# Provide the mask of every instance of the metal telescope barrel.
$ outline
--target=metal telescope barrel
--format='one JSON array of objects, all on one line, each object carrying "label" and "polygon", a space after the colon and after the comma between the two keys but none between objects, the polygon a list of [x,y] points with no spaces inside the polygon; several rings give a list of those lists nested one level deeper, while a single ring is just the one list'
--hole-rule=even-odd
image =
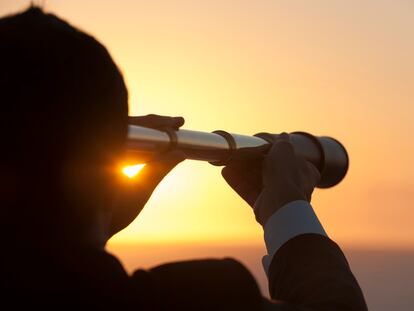
[{"label": "metal telescope barrel", "polygon": [[[160,130],[137,126],[133,125],[129,125],[127,147],[128,153],[134,158],[143,161],[149,160],[156,154],[164,152],[168,150],[177,149],[181,150],[185,155],[187,159],[207,161],[215,165],[225,165],[227,161],[235,150],[247,147],[256,147],[272,143],[272,134],[265,133],[261,133],[251,136],[230,133],[223,131],[215,131],[211,133],[183,129],[175,130],[170,129]],[[290,134],[290,139],[296,154],[303,157],[315,165],[319,170],[321,174],[321,179],[318,185],[319,188],[326,188],[331,187],[339,183],[345,176],[347,172],[349,163],[347,152],[341,143],[332,138],[324,136],[319,137],[303,132],[294,132]]]}]

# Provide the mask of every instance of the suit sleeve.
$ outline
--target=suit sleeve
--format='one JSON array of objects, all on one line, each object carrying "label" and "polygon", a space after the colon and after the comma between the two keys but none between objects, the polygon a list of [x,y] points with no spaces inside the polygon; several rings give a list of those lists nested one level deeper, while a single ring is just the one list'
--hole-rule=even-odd
[{"label": "suit sleeve", "polygon": [[319,234],[302,234],[293,238],[281,246],[273,256],[268,270],[269,288],[271,297],[280,310],[313,311],[334,311],[368,310],[361,289],[351,271],[347,261],[339,246],[327,237]]}]

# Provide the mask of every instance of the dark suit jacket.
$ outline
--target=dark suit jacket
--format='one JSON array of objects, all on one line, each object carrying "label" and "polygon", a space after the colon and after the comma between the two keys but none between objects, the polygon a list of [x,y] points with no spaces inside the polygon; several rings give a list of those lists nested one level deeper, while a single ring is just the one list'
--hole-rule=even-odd
[{"label": "dark suit jacket", "polygon": [[277,300],[282,310],[309,311],[330,311],[367,310],[367,305],[357,281],[353,275],[346,259],[339,246],[327,237],[313,234],[304,234],[289,241],[280,248],[273,259],[269,271],[269,289],[272,299]]},{"label": "dark suit jacket", "polygon": [[[233,259],[213,260],[202,260],[172,263],[145,270],[138,270],[130,277],[116,258],[104,251],[98,251],[74,249],[40,251],[29,247],[16,247],[13,251],[5,252],[2,258],[2,268],[0,309],[5,310],[11,309],[18,310],[35,306],[57,310],[65,309],[134,310],[262,310],[264,304],[255,280],[243,265]],[[340,248],[328,238],[310,234],[296,237],[285,244],[274,257],[269,270],[269,286],[271,297],[278,301],[267,307],[273,310],[299,311],[352,310],[367,310],[363,295]],[[10,303],[13,308],[5,306]]]}]

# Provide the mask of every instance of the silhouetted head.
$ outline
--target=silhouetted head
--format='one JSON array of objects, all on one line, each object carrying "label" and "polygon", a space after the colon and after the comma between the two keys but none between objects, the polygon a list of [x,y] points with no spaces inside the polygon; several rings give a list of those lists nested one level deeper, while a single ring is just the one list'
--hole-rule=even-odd
[{"label": "silhouetted head", "polygon": [[127,117],[128,113],[127,92],[122,76],[105,47],[93,38],[53,15],[44,13],[40,8],[29,8],[25,12],[0,19],[0,114],[1,150],[0,154],[2,231],[10,235],[26,236],[37,235],[41,238],[48,235],[60,235],[72,238],[80,238],[90,229],[98,212],[110,209],[113,194],[112,183],[115,163],[123,151],[127,130]]}]

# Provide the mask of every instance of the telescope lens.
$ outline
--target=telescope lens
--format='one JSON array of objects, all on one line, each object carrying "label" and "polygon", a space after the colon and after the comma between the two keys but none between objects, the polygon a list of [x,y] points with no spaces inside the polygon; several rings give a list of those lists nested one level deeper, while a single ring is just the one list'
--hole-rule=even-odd
[{"label": "telescope lens", "polygon": [[330,137],[326,137],[322,136],[317,138],[321,147],[323,151],[324,156],[324,162],[323,167],[321,173],[321,179],[318,185],[319,188],[328,188],[333,186],[339,183],[345,176],[348,170],[349,164],[349,158],[346,150],[340,142]]}]

